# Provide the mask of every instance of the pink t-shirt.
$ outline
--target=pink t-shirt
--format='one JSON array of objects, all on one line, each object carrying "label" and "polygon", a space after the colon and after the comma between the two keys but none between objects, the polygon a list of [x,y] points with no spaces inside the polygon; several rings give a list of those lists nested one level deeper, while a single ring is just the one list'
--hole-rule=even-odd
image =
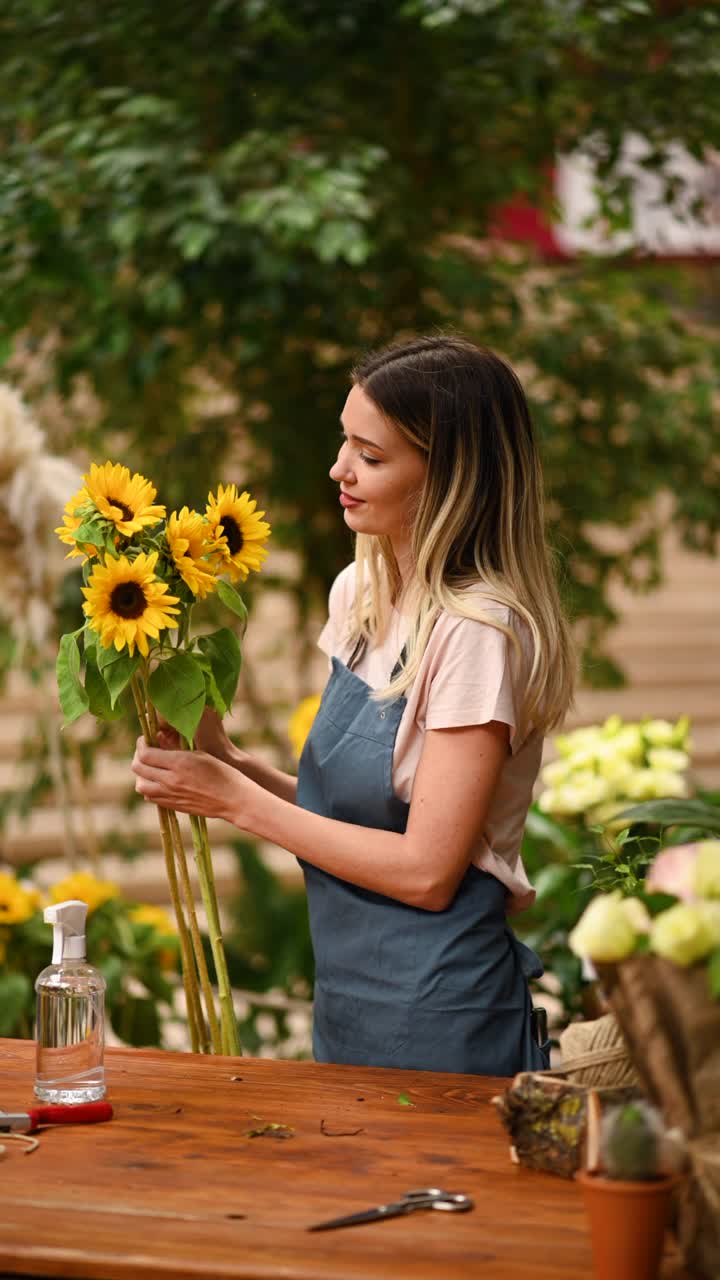
[{"label": "pink t-shirt", "polygon": [[[473,864],[497,877],[508,890],[508,912],[515,913],[532,905],[535,897],[519,854],[523,830],[541,760],[543,741],[541,733],[532,729],[522,742],[518,740],[507,638],[487,623],[443,613],[434,627],[413,686],[406,693],[407,702],[398,730],[393,759],[393,786],[398,797],[409,804],[426,730],[484,724],[494,720],[509,724],[511,747],[501,773],[482,837],[472,856]],[[351,564],[339,574],[330,591],[328,620],[317,642],[322,651],[347,663],[354,647],[347,640],[347,620],[354,596],[355,566]],[[383,644],[367,648],[352,669],[373,689],[386,686],[407,638],[408,620],[395,609]],[[508,624],[510,609],[483,596],[482,609]],[[528,644],[522,628],[519,632],[520,644]]]}]

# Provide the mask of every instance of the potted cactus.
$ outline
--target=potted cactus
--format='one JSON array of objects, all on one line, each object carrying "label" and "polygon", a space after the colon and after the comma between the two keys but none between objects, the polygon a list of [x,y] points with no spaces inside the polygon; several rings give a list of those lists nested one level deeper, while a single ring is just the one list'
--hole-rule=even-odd
[{"label": "potted cactus", "polygon": [[681,1157],[673,1146],[673,1136],[666,1133],[659,1112],[644,1101],[632,1101],[612,1109],[603,1117],[600,1142],[601,1168],[598,1172],[581,1171],[577,1174],[589,1219],[594,1263],[597,1280],[654,1280],[659,1272],[665,1230],[670,1216],[673,1190],[678,1182],[677,1167]]}]

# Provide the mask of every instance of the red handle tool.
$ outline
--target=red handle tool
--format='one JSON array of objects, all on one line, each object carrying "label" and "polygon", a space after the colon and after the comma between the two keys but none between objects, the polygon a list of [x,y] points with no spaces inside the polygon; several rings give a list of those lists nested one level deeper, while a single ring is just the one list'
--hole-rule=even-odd
[{"label": "red handle tool", "polygon": [[8,1113],[0,1112],[0,1132],[33,1132],[41,1125],[50,1125],[74,1123],[95,1123],[112,1119],[113,1109],[110,1103],[101,1101],[82,1104],[59,1106],[50,1105],[33,1108],[26,1112]]}]

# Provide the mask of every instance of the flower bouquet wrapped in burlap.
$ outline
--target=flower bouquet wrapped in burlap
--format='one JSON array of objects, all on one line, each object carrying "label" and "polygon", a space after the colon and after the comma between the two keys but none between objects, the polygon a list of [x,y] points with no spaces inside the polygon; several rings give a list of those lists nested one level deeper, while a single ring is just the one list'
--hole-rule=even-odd
[{"label": "flower bouquet wrapped in burlap", "polygon": [[720,1276],[720,841],[712,840],[664,851],[656,860],[646,880],[650,906],[662,908],[651,918],[640,899],[622,899],[618,893],[594,898],[570,938],[574,951],[593,960],[610,1006],[622,1030],[642,1086],[649,1099],[660,1108],[668,1125],[679,1128],[687,1140],[689,1173],[678,1188],[677,1231],[687,1266],[708,1280]]}]

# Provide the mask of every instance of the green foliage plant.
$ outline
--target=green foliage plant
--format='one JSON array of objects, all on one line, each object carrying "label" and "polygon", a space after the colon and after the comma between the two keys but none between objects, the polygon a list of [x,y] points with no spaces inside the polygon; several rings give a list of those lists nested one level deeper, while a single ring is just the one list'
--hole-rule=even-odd
[{"label": "green foliage plant", "polygon": [[[301,632],[350,553],[327,472],[350,365],[360,351],[410,331],[461,330],[504,353],[524,376],[540,433],[549,494],[549,533],[562,560],[563,590],[584,644],[586,677],[596,682],[620,678],[599,645],[615,615],[609,589],[618,581],[642,591],[658,581],[664,516],[655,499],[669,490],[674,496],[673,521],[691,546],[712,551],[720,524],[720,494],[713,462],[720,444],[712,400],[719,359],[711,298],[713,266],[695,275],[627,254],[545,263],[498,235],[499,212],[511,200],[555,214],[547,171],[557,155],[584,149],[595,163],[600,217],[609,233],[631,227],[635,180],[622,167],[623,141],[632,127],[648,142],[639,173],[657,176],[665,209],[681,207],[685,192],[673,161],[678,144],[699,161],[720,139],[715,63],[720,17],[716,4],[610,0],[601,5],[451,0],[262,0],[253,4],[108,0],[101,19],[88,2],[6,0],[0,20],[0,297],[6,352],[53,337],[50,356],[57,383],[68,391],[81,374],[99,398],[99,418],[73,441],[103,452],[119,436],[126,459],[153,472],[170,502],[197,502],[229,449],[251,445],[254,478],[277,513],[275,537],[300,557],[293,593]],[[608,549],[596,528],[620,525],[624,538]]]}]

